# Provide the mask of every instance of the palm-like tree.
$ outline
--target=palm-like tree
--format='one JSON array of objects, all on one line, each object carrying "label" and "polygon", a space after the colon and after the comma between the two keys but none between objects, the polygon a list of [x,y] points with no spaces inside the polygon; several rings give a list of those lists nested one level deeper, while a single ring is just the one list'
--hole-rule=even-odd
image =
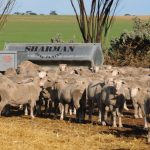
[{"label": "palm-like tree", "polygon": [[[91,43],[95,42],[97,43],[102,42],[102,38],[106,36],[111,25],[113,18],[115,12],[120,0],[91,0],[91,8],[89,16],[85,7],[85,0],[70,0],[72,6],[76,15],[76,17],[81,33],[85,43],[91,42]],[[77,2],[77,6],[79,9],[79,14],[77,10],[78,10],[75,5],[75,2]]]}]

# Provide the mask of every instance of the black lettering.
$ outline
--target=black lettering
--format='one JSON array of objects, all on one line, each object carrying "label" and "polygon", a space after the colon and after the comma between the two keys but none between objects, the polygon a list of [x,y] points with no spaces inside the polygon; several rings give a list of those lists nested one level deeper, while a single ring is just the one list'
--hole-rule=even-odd
[{"label": "black lettering", "polygon": [[35,48],[35,46],[32,46],[31,50],[29,51],[34,52]]},{"label": "black lettering", "polygon": [[31,46],[27,46],[26,48],[25,46],[25,51],[31,51],[32,46],[31,48]]},{"label": "black lettering", "polygon": [[43,46],[39,48],[38,51],[40,52],[44,52],[44,46]]},{"label": "black lettering", "polygon": [[60,51],[60,47],[58,47],[57,49],[58,53]]},{"label": "black lettering", "polygon": [[63,50],[65,53],[67,51],[67,47],[65,46]]},{"label": "black lettering", "polygon": [[59,52],[60,50],[60,46],[58,47],[59,46],[54,46],[54,50],[52,51],[55,51]]},{"label": "black lettering", "polygon": [[52,47],[47,46],[45,50],[45,52],[51,51],[50,50],[50,48]]},{"label": "black lettering", "polygon": [[75,48],[74,46],[69,46],[70,51],[73,52]]},{"label": "black lettering", "polygon": [[48,45],[45,50],[45,52],[48,52],[49,48]]},{"label": "black lettering", "polygon": [[49,47],[49,52],[53,51],[52,50],[52,47]]},{"label": "black lettering", "polygon": [[39,51],[38,50],[38,46],[35,46],[34,49],[35,52]]}]

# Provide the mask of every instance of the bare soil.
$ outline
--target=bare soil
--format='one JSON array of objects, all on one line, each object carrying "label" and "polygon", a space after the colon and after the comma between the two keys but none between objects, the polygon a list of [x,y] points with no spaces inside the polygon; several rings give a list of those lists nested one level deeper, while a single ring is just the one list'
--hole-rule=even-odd
[{"label": "bare soil", "polygon": [[133,109],[129,105],[130,111],[124,111],[123,124],[125,128],[115,128],[108,126],[102,126],[97,123],[97,114],[96,110],[93,120],[93,124],[88,122],[88,117],[87,115],[85,123],[81,124],[75,122],[74,115],[70,122],[68,118],[64,121],[60,121],[57,119],[53,119],[53,117],[48,116],[36,117],[35,119],[31,119],[28,117],[23,116],[22,112],[16,113],[15,111],[8,117],[2,116],[0,119],[0,149],[3,150],[7,149],[16,150],[27,150],[25,149],[32,150],[34,149],[39,150],[55,149],[68,150],[91,150],[89,149],[95,150],[99,150],[103,149],[110,150],[115,150],[119,149],[124,150],[133,149],[148,150],[150,147],[146,142],[147,131],[143,129],[143,123],[144,125],[143,119],[134,119],[133,114]]}]

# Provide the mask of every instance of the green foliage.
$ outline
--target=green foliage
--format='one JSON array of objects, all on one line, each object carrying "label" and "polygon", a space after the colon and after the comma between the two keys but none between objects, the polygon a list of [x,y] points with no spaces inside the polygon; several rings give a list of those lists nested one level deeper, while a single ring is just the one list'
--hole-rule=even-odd
[{"label": "green foliage", "polygon": [[[111,46],[109,50],[109,55],[114,62],[113,62],[114,64],[123,66],[126,65],[138,66],[149,67],[150,65],[150,20],[144,21],[143,21],[137,17],[133,19],[134,23],[133,27],[133,31],[126,31],[121,34],[119,38],[115,38],[113,41],[112,39],[110,44]],[[116,64],[115,62],[116,60]]]}]

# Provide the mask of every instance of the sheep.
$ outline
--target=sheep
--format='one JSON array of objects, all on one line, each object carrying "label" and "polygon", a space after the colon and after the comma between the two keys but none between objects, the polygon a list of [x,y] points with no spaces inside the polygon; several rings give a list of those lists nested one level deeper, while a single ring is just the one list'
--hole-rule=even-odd
[{"label": "sheep", "polygon": [[144,122],[145,120],[144,128],[147,128],[148,127],[145,114],[145,109],[144,107],[146,99],[147,101],[150,97],[150,93],[149,93],[147,88],[142,86],[138,86],[138,87],[131,88],[131,95],[134,107],[135,107],[135,117],[138,116],[138,107],[140,107],[140,109],[141,109],[144,116]]},{"label": "sheep", "polygon": [[66,80],[65,81],[62,79],[58,79],[60,80],[55,81],[54,85],[54,89],[56,89],[58,93],[59,106],[60,112],[61,113],[60,120],[63,120],[64,119],[64,115],[66,114],[68,110],[65,111],[66,108],[65,108],[68,103],[71,106],[72,103],[74,108],[75,107],[77,111],[80,107],[80,101],[84,92],[84,91],[86,87],[83,82],[83,84],[79,84],[77,81],[75,84],[68,83],[70,82]]},{"label": "sheep", "polygon": [[146,118],[145,118],[147,123],[148,131],[147,140],[150,145],[150,91],[148,91],[149,95],[149,98],[148,96],[146,100],[145,98],[144,105],[144,109]]},{"label": "sheep", "polygon": [[12,68],[8,68],[4,73],[4,75],[9,76],[13,76],[17,75],[17,73],[16,69]]},{"label": "sheep", "polygon": [[67,71],[67,64],[59,64],[59,70],[62,71]]},{"label": "sheep", "polygon": [[92,122],[92,116],[93,110],[94,102],[98,103],[99,98],[101,93],[102,88],[104,84],[105,83],[103,83],[99,81],[92,81],[94,82],[90,82],[87,88],[87,97],[88,101],[89,115],[89,121]]},{"label": "sheep", "polygon": [[[0,106],[1,110],[3,109],[4,105],[8,105],[7,104],[14,106],[18,106],[29,103],[28,104],[30,105],[30,114],[31,118],[34,118],[33,111],[35,105],[37,100],[39,99],[39,95],[41,90],[40,86],[43,86],[44,82],[42,79],[41,81],[39,77],[34,77],[32,80],[34,81],[27,83],[22,83],[18,84],[12,81],[6,77],[4,76],[0,76],[0,81],[1,83],[0,88],[4,90],[7,95],[7,99],[5,98],[1,99]],[[4,93],[0,93],[1,96]]]},{"label": "sheep", "polygon": [[116,115],[118,115],[119,121],[119,127],[123,127],[121,117],[122,117],[122,113],[125,100],[123,93],[122,95],[122,91],[121,87],[119,87],[121,82],[117,81],[114,81],[114,86],[112,83],[108,82],[110,84],[105,84],[103,88],[102,89],[99,101],[99,108],[100,112],[99,117],[100,120],[99,121],[103,124],[101,125],[106,125],[107,116],[107,112],[110,111],[111,111],[111,112],[113,116],[113,127],[117,127],[116,120]]},{"label": "sheep", "polygon": [[23,74],[25,76],[36,76],[41,70],[42,72],[42,67],[40,67],[40,66],[33,63],[29,61],[23,61],[19,66],[18,64],[17,70],[18,74]]}]

